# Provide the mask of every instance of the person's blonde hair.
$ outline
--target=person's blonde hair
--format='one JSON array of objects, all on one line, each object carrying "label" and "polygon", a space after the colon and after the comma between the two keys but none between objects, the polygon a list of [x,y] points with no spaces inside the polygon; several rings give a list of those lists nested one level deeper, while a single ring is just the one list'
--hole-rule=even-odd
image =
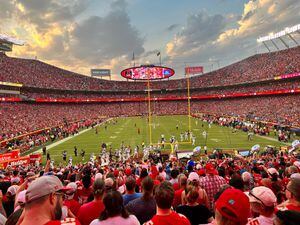
[{"label": "person's blonde hair", "polygon": [[197,201],[199,197],[199,191],[197,187],[190,185],[186,188],[186,201],[189,203],[193,203],[197,202]]}]

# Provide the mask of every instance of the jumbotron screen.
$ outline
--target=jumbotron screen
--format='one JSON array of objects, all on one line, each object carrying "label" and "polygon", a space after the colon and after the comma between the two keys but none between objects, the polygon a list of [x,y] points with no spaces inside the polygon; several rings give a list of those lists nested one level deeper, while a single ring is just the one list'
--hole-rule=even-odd
[{"label": "jumbotron screen", "polygon": [[167,67],[158,66],[154,66],[150,65],[152,66],[143,66],[127,68],[121,72],[121,76],[127,79],[138,80],[155,80],[168,78],[174,75],[175,73],[176,72],[172,69]]}]

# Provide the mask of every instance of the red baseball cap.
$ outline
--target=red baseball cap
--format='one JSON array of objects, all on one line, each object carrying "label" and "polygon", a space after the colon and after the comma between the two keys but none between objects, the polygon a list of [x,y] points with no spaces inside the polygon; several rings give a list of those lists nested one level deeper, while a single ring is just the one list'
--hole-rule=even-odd
[{"label": "red baseball cap", "polygon": [[125,169],[125,173],[128,177],[129,176],[133,173],[132,172],[130,168],[126,168],[128,169]]},{"label": "red baseball cap", "polygon": [[205,170],[203,169],[201,169],[197,171],[198,175],[201,176],[205,175]]},{"label": "red baseball cap", "polygon": [[221,215],[233,221],[247,224],[247,220],[250,214],[250,206],[249,199],[246,194],[245,194],[241,191],[237,189],[227,189],[224,191],[216,202],[216,208]]},{"label": "red baseball cap", "polygon": [[207,173],[214,174],[215,173],[215,169],[213,165],[214,164],[208,163],[207,163],[205,167]]},{"label": "red baseball cap", "polygon": [[116,168],[114,171],[114,175],[116,178],[119,174],[119,172]]}]

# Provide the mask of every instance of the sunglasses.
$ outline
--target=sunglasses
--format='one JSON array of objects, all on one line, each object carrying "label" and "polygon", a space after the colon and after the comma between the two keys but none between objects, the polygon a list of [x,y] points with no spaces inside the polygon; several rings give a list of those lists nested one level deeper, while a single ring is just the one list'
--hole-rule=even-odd
[{"label": "sunglasses", "polygon": [[263,206],[267,206],[263,203],[263,201],[253,194],[253,193],[252,189],[249,193],[249,195],[256,199],[257,200],[261,203],[262,203]]},{"label": "sunglasses", "polygon": [[54,193],[56,196],[64,196],[65,194],[65,193],[58,191]]}]

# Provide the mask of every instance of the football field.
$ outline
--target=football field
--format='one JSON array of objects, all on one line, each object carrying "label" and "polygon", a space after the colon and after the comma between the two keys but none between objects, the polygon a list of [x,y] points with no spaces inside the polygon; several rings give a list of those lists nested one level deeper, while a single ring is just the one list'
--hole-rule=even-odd
[{"label": "football field", "polygon": [[[67,150],[67,160],[71,155],[74,163],[81,162],[80,152],[83,148],[86,153],[84,161],[88,161],[92,152],[96,155],[99,155],[102,143],[106,143],[109,150],[110,146],[113,150],[120,148],[122,141],[125,146],[131,146],[132,151],[137,144],[142,153],[141,144],[149,145],[149,129],[147,117],[127,117],[125,118],[118,118],[112,119],[92,129],[87,130],[82,133],[48,146],[47,149],[55,163],[62,162],[62,152]],[[162,133],[168,143],[173,135],[179,143],[179,150],[193,150],[197,145],[203,147],[205,144],[210,152],[213,148],[232,149],[251,149],[252,145],[259,144],[262,148],[268,145],[277,146],[282,146],[287,144],[278,142],[272,134],[266,137],[254,136],[252,141],[247,141],[247,133],[239,130],[234,132],[232,128],[217,126],[219,125],[211,125],[196,118],[191,118],[191,129],[194,136],[196,137],[194,146],[186,141],[180,142],[180,134],[185,133],[188,129],[188,116],[156,116],[152,118],[152,144],[156,145],[160,142]],[[171,146],[166,144],[164,152],[171,152]],[[74,145],[78,150],[78,156],[74,157]],[[206,132],[207,135],[202,134]]]}]

